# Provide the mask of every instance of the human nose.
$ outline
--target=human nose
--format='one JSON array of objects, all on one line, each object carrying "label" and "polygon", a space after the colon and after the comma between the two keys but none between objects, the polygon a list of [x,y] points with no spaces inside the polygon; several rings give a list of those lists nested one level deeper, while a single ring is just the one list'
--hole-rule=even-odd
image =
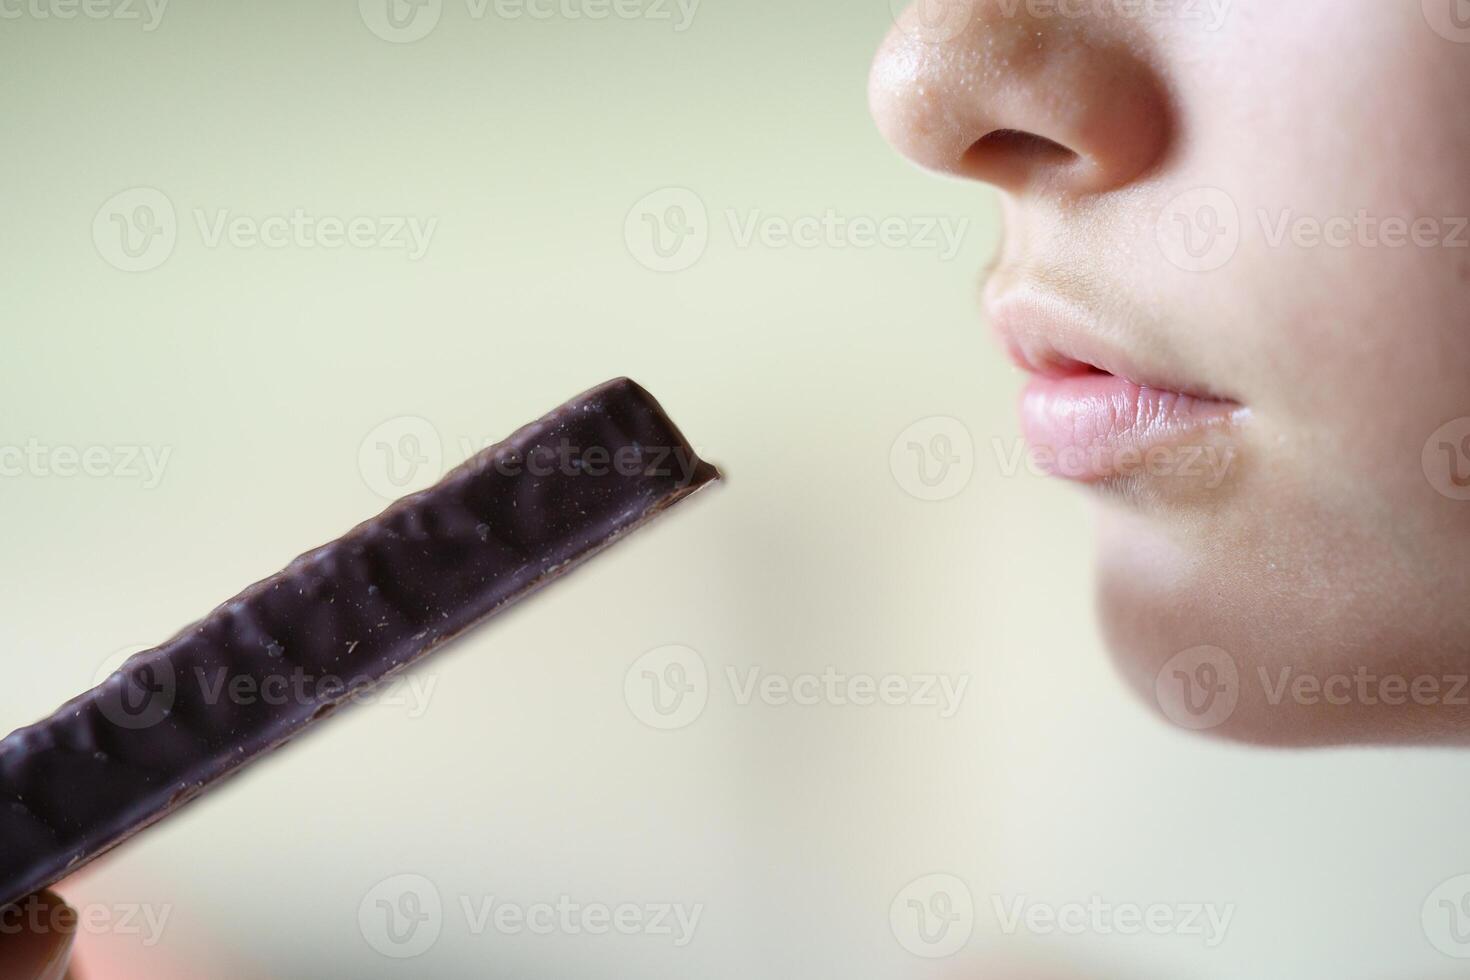
[{"label": "human nose", "polygon": [[1030,4],[993,0],[919,0],[901,13],[873,62],[869,88],[871,112],[882,134],[898,151],[923,167],[992,184],[1012,194],[1085,195],[1122,189],[1150,171],[1163,155],[1170,137],[1169,102],[1161,74],[1146,58],[1147,39],[1099,16],[1037,16]]}]

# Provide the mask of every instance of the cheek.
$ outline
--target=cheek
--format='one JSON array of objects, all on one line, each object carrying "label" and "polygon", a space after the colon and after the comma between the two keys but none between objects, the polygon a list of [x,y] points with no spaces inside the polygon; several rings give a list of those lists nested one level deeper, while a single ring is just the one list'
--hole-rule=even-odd
[{"label": "cheek", "polygon": [[1243,0],[1220,32],[1184,32],[1172,39],[1170,63],[1183,66],[1174,79],[1180,117],[1178,151],[1151,192],[1155,208],[1201,187],[1222,190],[1229,213],[1221,216],[1238,236],[1232,259],[1204,273],[1183,274],[1165,261],[1154,285],[1165,308],[1198,310],[1202,327],[1219,335],[1213,354],[1250,388],[1247,401],[1311,424],[1351,413],[1365,401],[1403,396],[1405,387],[1440,387],[1440,400],[1424,413],[1446,419],[1452,398],[1463,402],[1470,373],[1470,231],[1464,219],[1470,215],[1470,114],[1464,110],[1464,93],[1470,90],[1470,48],[1435,33],[1420,2],[1343,4],[1334,0]]},{"label": "cheek", "polygon": [[[1149,707],[1180,728],[1256,743],[1291,746],[1362,742],[1365,737],[1388,742],[1442,741],[1470,725],[1470,687],[1465,680],[1470,617],[1459,598],[1470,586],[1459,545],[1468,538],[1421,521],[1419,527],[1368,531],[1362,514],[1343,511],[1311,485],[1281,478],[1274,462],[1270,473],[1259,469],[1245,474],[1234,498],[1251,501],[1249,508],[1204,510],[1189,519],[1162,522],[1135,508],[1105,506],[1101,519],[1099,608],[1105,633],[1123,674]],[[1394,684],[1416,684],[1440,695],[1395,700]],[[1228,682],[1229,690],[1211,701],[1208,689]]]},{"label": "cheek", "polygon": [[[1153,307],[1189,325],[1174,340],[1198,362],[1214,365],[1255,413],[1251,449],[1229,491],[1186,511],[1108,506],[1103,517],[1100,600],[1103,623],[1121,666],[1145,702],[1172,721],[1232,738],[1286,745],[1440,739],[1470,723],[1464,691],[1449,695],[1470,665],[1470,418],[1470,188],[1461,175],[1470,156],[1470,115],[1445,103],[1447,93],[1470,87],[1470,50],[1432,36],[1414,4],[1376,6],[1355,26],[1339,13],[1323,21],[1341,35],[1300,50],[1332,52],[1332,59],[1304,66],[1283,47],[1291,14],[1282,9],[1277,31],[1258,31],[1260,69],[1245,81],[1192,73],[1184,103],[1188,150],[1150,190],[1149,219],[1171,199],[1201,186],[1227,190],[1239,238],[1229,261],[1202,273],[1162,260],[1136,276]],[[1200,707],[1209,683],[1234,671],[1234,703],[1224,717],[1194,716],[1179,700],[1188,685]],[[1152,220],[1142,220],[1129,256],[1154,255]],[[1430,694],[1392,705],[1395,677]],[[1341,104],[1343,91],[1360,92],[1360,106],[1322,112]],[[1248,60],[1238,51],[1215,62],[1236,67]],[[1255,107],[1249,116],[1232,114],[1232,105]]]}]

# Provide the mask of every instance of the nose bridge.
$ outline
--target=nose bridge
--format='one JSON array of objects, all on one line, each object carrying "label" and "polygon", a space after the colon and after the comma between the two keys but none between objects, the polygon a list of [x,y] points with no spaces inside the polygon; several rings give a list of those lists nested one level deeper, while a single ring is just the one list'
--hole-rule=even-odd
[{"label": "nose bridge", "polygon": [[1095,16],[1038,16],[1029,4],[1004,0],[942,0],[947,19],[937,18],[934,0],[921,0],[899,14],[873,65],[869,93],[875,122],[894,147],[921,166],[998,185],[1016,193],[1041,185],[1075,194],[1117,188],[1138,176],[1160,155],[1168,133],[1167,99],[1159,76],[1136,53],[1137,39],[1115,35],[1117,25]]}]

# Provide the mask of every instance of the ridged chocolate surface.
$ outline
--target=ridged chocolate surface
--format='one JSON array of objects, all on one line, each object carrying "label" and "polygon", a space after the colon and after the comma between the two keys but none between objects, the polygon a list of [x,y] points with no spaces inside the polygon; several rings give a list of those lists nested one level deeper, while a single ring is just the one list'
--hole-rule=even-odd
[{"label": "ridged chocolate surface", "polygon": [[102,684],[65,705],[50,717],[0,740],[0,907],[59,879],[319,719],[365,684],[382,678],[550,580],[719,475],[700,459],[651,396],[631,380],[619,379],[593,389],[471,459],[428,490],[405,498],[337,540],[299,557],[280,573],[247,589],[163,645],[138,654]]}]

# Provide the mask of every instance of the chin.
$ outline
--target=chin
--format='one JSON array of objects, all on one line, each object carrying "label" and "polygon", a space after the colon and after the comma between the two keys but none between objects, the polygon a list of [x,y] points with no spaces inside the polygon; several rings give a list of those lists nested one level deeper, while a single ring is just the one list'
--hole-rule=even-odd
[{"label": "chin", "polygon": [[1335,568],[1322,566],[1317,555],[1292,568],[1281,554],[1237,538],[1226,544],[1196,525],[1168,526],[1136,512],[1110,508],[1102,513],[1098,568],[1098,611],[1104,637],[1118,670],[1143,703],[1167,725],[1192,734],[1254,745],[1294,748],[1372,744],[1470,744],[1470,663],[1454,637],[1432,627],[1434,617],[1391,588],[1376,590],[1353,574],[1334,580]]}]

